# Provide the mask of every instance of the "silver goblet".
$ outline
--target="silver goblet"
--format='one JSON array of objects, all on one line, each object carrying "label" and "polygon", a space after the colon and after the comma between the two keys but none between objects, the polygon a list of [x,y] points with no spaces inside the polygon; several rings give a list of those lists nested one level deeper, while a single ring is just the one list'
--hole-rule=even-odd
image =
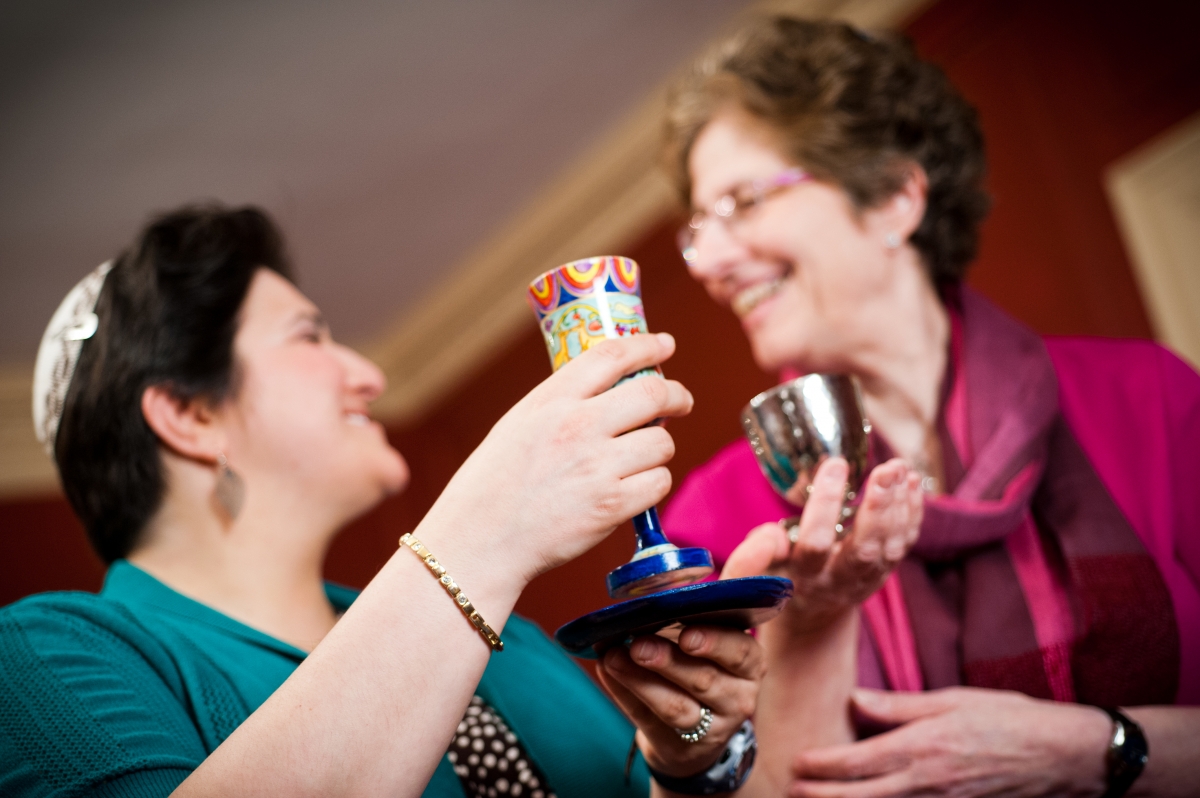
[{"label": "silver goblet", "polygon": [[[849,463],[849,472],[841,518],[835,528],[839,538],[845,534],[856,510],[858,495],[867,474],[870,424],[866,417],[858,382],[853,376],[834,374],[810,374],[781,384],[755,397],[741,412],[742,425],[763,473],[776,491],[794,505],[802,507],[811,491],[815,471],[826,458],[840,455]],[[780,521],[788,530],[789,538],[794,544],[799,515]]]}]

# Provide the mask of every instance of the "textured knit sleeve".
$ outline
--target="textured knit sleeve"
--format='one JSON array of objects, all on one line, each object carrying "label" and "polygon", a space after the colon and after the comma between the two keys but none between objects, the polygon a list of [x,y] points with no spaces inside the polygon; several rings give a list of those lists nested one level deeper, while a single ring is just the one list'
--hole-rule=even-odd
[{"label": "textured knit sleeve", "polygon": [[168,795],[205,757],[205,750],[185,702],[184,692],[170,656],[127,610],[90,594],[63,593],[32,597],[0,610],[0,796],[136,796],[140,798]]}]

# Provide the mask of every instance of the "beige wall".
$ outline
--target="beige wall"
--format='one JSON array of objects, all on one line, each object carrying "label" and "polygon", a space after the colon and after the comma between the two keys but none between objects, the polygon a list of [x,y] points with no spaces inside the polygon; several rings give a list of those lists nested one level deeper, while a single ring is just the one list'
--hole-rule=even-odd
[{"label": "beige wall", "polygon": [[1200,369],[1200,113],[1185,120],[1115,164],[1106,175],[1107,188],[1157,337]]}]

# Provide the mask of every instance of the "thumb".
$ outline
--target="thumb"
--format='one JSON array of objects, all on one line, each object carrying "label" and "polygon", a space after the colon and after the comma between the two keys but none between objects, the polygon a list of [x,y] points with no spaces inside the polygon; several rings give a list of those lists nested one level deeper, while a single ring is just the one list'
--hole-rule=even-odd
[{"label": "thumb", "polygon": [[772,566],[786,559],[788,551],[788,543],[786,533],[778,523],[767,523],[755,528],[730,555],[721,573],[721,579],[728,579],[765,574]]},{"label": "thumb", "polygon": [[942,713],[952,708],[957,702],[951,692],[943,691],[917,692],[893,692],[864,688],[855,688],[851,697],[855,708],[860,716],[877,724],[887,726],[898,726],[925,717]]}]

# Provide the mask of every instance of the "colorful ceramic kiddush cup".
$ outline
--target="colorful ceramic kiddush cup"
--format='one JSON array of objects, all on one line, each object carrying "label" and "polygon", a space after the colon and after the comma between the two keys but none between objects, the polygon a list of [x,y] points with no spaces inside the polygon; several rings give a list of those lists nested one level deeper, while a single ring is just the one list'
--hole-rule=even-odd
[{"label": "colorful ceramic kiddush cup", "polygon": [[[621,256],[601,256],[570,262],[543,274],[530,284],[528,298],[536,316],[555,370],[602,340],[648,333],[640,292],[640,269],[635,261]],[[610,572],[607,577],[608,592],[615,598],[637,596],[701,580],[714,570],[710,552],[702,548],[677,548],[665,538],[656,508],[652,507],[632,519],[637,534],[636,551],[631,561]],[[621,379],[662,377],[659,369],[644,369]]]}]

